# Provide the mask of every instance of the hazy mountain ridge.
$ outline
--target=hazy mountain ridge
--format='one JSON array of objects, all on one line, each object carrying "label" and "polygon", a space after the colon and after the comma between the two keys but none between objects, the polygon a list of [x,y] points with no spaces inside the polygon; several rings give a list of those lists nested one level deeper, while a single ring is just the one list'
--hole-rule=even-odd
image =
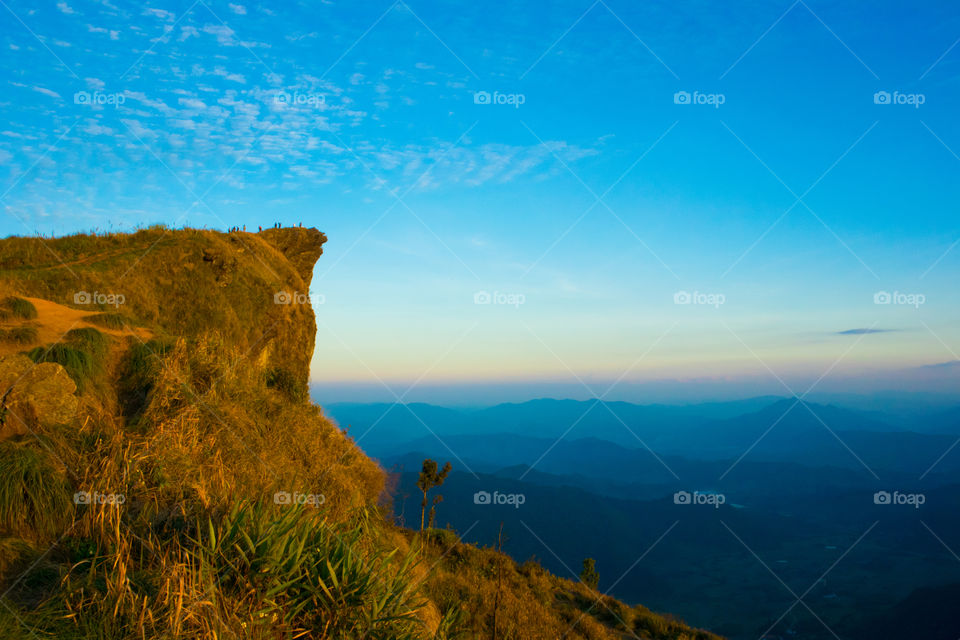
[{"label": "hazy mountain ridge", "polygon": [[[732,535],[732,531],[797,589],[804,589],[866,531],[870,532],[833,574],[828,585],[812,590],[816,610],[846,637],[867,640],[883,613],[925,582],[930,586],[955,579],[954,561],[932,531],[951,547],[959,543],[958,458],[954,436],[944,434],[932,411],[921,422],[896,414],[768,397],[727,408],[723,418],[697,408],[651,408],[616,402],[616,416],[591,402],[542,400],[468,412],[421,405],[409,407],[429,426],[429,430],[401,406],[331,406],[332,417],[364,431],[379,420],[360,443],[397,476],[401,490],[395,512],[408,517],[415,498],[412,485],[420,458],[453,459],[458,469],[448,481],[438,517],[480,542],[493,540],[502,521],[508,534],[507,550],[520,560],[533,554],[560,574],[575,566],[585,538],[601,569],[631,566],[636,561],[637,548],[623,542],[671,531],[641,564],[615,584],[614,594],[678,612],[692,620],[736,638],[757,638],[792,604],[751,553]],[[834,637],[818,622],[794,615],[781,623],[777,636]],[[725,504],[700,510],[675,502],[675,493],[696,491],[723,493]],[[923,494],[923,505],[899,509],[876,503],[878,493]],[[524,495],[520,508],[474,503],[477,492]],[[586,430],[580,428],[588,409],[598,415]],[[915,599],[895,609],[905,614],[917,605]],[[741,598],[754,589],[761,596]],[[908,629],[908,619],[895,622]],[[616,438],[593,437],[596,432]]]}]

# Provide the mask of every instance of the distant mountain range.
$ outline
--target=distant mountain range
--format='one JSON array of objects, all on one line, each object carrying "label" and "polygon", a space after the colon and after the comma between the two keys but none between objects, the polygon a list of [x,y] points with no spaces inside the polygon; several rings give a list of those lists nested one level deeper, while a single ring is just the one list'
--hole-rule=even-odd
[{"label": "distant mountain range", "polygon": [[[547,472],[554,468],[571,469],[573,463],[590,465],[578,451],[600,449],[589,459],[622,460],[643,470],[631,479],[652,482],[668,481],[676,472],[660,461],[672,456],[693,460],[734,462],[739,459],[856,469],[869,475],[898,474],[950,474],[960,470],[960,450],[942,457],[960,436],[960,407],[931,416],[921,424],[900,425],[895,416],[769,396],[734,402],[678,406],[563,400],[536,400],[519,404],[504,404],[477,411],[454,410],[425,404],[397,405],[331,404],[326,409],[372,455],[384,460],[414,450],[460,459],[469,465],[473,458],[481,468],[502,467],[525,463]],[[631,453],[610,449],[609,444],[629,449]],[[576,442],[574,452],[561,444]]]},{"label": "distant mountain range", "polygon": [[[601,589],[610,588],[615,596],[673,612],[735,640],[757,638],[769,630],[771,637],[834,638],[820,622],[799,607],[773,625],[795,600],[770,571],[800,593],[811,588],[805,602],[845,638],[872,640],[878,627],[907,629],[924,589],[943,597],[937,586],[960,581],[960,565],[945,547],[960,548],[960,423],[960,407],[912,416],[767,396],[732,402],[679,406],[545,399],[474,410],[458,410],[424,404],[386,405],[330,404],[325,410],[394,475],[397,487],[394,513],[408,522],[419,512],[420,497],[414,483],[424,457],[453,463],[454,471],[439,492],[438,525],[450,525],[470,542],[492,545],[502,524],[507,537],[505,549],[519,561],[534,556],[559,575],[576,573],[584,556],[594,557],[601,572]],[[876,502],[883,493],[924,496],[922,508]],[[717,507],[676,502],[682,493],[724,496]],[[520,505],[477,502],[482,493],[524,496]],[[937,629],[953,624],[950,616],[940,616]],[[816,581],[830,568],[823,584]]]}]

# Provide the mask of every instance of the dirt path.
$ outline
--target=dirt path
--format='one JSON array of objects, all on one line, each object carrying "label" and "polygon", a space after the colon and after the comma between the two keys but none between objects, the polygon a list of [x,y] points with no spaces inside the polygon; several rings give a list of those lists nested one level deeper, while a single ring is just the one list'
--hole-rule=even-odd
[{"label": "dirt path", "polygon": [[25,345],[0,343],[0,356],[22,351],[38,345],[48,345],[58,342],[70,329],[92,327],[109,336],[119,338],[136,335],[145,341],[152,337],[152,333],[147,329],[137,328],[111,329],[85,321],[84,317],[92,315],[100,315],[105,312],[75,309],[48,300],[36,298],[24,298],[33,304],[37,311],[37,318],[30,321],[9,321],[4,325],[17,326],[36,326],[38,333],[38,340],[35,344]]}]

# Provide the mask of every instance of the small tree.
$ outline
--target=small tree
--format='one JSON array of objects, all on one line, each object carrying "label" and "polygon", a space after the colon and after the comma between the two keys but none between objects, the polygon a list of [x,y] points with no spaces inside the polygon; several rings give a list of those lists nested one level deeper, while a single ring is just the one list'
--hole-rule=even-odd
[{"label": "small tree", "polygon": [[580,581],[592,589],[596,590],[599,582],[599,575],[595,566],[595,560],[592,558],[585,558],[583,561],[583,568],[580,574]]},{"label": "small tree", "polygon": [[438,494],[434,496],[429,514],[428,523],[428,528],[432,529],[435,527],[436,507],[439,504],[443,501],[443,496]]},{"label": "small tree", "polygon": [[[451,469],[451,465],[448,461],[439,472],[437,462],[428,458],[424,460],[422,468],[417,483],[417,487],[422,491],[421,514],[421,525],[420,530],[423,531],[425,522],[426,508],[428,503],[427,496],[430,489],[441,486],[445,480]],[[431,510],[431,525],[435,515],[435,506]],[[435,505],[440,501],[435,501]]]}]

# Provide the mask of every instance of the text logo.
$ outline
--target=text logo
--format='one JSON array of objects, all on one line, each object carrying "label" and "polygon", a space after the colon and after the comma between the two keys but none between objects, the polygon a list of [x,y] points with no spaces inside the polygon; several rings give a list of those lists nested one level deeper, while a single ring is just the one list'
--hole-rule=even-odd
[{"label": "text logo", "polygon": [[74,503],[80,505],[91,505],[95,504],[120,505],[125,502],[125,494],[107,494],[96,492],[81,491],[75,493],[73,497]]},{"label": "text logo", "polygon": [[917,108],[926,102],[925,94],[915,93],[902,93],[898,91],[889,92],[887,91],[879,91],[874,93],[873,100],[874,104],[881,105],[908,105]]},{"label": "text logo", "polygon": [[891,492],[883,491],[874,492],[873,500],[874,504],[881,505],[905,505],[912,506],[917,510],[925,501],[925,494],[919,493],[902,493],[898,491]]},{"label": "text logo", "polygon": [[520,293],[508,293],[496,291],[492,293],[482,290],[474,293],[474,304],[481,305],[504,305],[513,306],[516,308],[525,303],[525,295]]},{"label": "text logo", "polygon": [[918,308],[925,303],[926,299],[925,294],[915,293],[905,293],[897,291],[892,292],[884,291],[878,291],[873,294],[874,304],[881,305],[900,305],[911,306]]},{"label": "text logo", "polygon": [[718,308],[725,303],[726,299],[724,294],[720,293],[704,293],[696,291],[692,292],[693,293],[682,290],[676,292],[673,296],[674,304],[681,305],[702,305],[711,306]]},{"label": "text logo", "polygon": [[83,305],[95,304],[100,305],[111,305],[117,307],[125,303],[125,296],[121,294],[105,293],[95,292],[91,293],[84,291],[80,291],[73,294],[74,304]]},{"label": "text logo", "polygon": [[679,491],[674,493],[673,498],[674,504],[681,505],[710,505],[718,509],[720,505],[725,503],[726,499],[724,494],[711,492],[703,493],[696,491],[692,492],[684,491]]},{"label": "text logo", "polygon": [[478,491],[473,496],[475,505],[510,505],[518,508],[525,503],[525,494],[507,494],[496,491],[492,493],[485,491]]},{"label": "text logo", "polygon": [[702,93],[698,91],[691,92],[685,91],[679,91],[673,94],[673,102],[678,105],[708,105],[716,108],[725,103],[725,95],[721,93]]},{"label": "text logo", "polygon": [[322,494],[311,494],[296,492],[279,491],[274,494],[274,503],[278,505],[303,505],[317,507],[325,503],[325,496]]},{"label": "text logo", "polygon": [[293,93],[282,91],[274,95],[274,102],[279,105],[286,106],[306,106],[317,107],[325,104],[325,96],[321,94],[293,92]]},{"label": "text logo", "polygon": [[113,106],[116,108],[125,103],[126,97],[123,93],[113,93],[109,94],[96,91],[93,92],[81,91],[74,94],[73,99],[74,103],[78,105]]},{"label": "text logo", "polygon": [[274,303],[280,305],[304,305],[308,304],[317,305],[321,305],[325,303],[325,296],[321,294],[307,294],[296,292],[279,291],[274,294]]},{"label": "text logo", "polygon": [[495,91],[492,94],[487,91],[478,91],[473,93],[474,104],[481,105],[508,105],[517,108],[526,102],[525,94],[515,93],[508,94]]}]

